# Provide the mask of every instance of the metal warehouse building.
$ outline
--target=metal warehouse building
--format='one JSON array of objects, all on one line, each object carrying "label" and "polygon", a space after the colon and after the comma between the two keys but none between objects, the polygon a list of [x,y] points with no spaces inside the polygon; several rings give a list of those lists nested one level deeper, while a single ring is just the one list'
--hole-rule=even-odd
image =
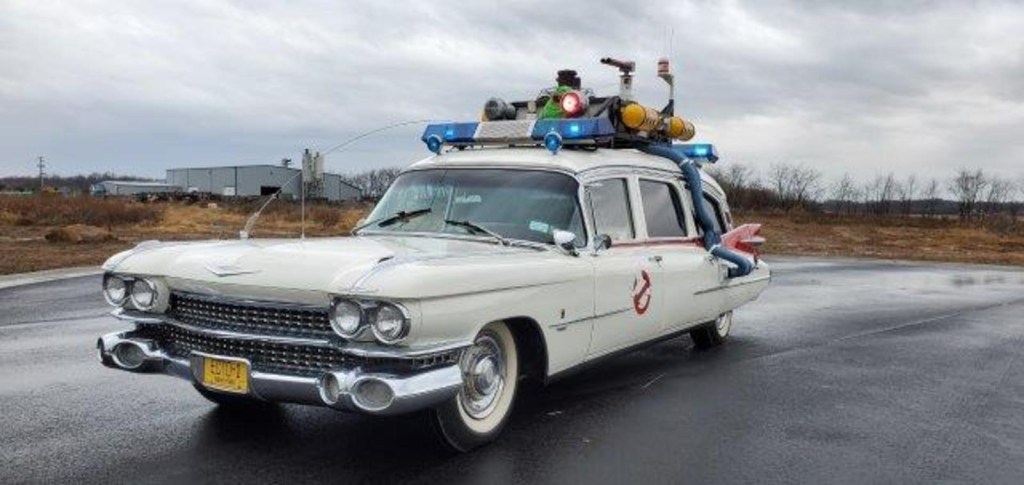
[{"label": "metal warehouse building", "polygon": [[[302,178],[300,170],[279,165],[251,165],[202,168],[184,168],[168,169],[166,173],[166,184],[177,186],[188,192],[199,192],[216,194],[226,196],[253,196],[270,195],[281,189],[283,197],[299,198],[301,192]],[[307,185],[307,198],[325,198],[330,201],[358,200],[361,196],[360,189],[343,181],[340,175],[323,172],[316,184]]]},{"label": "metal warehouse building", "polygon": [[183,189],[179,186],[156,182],[126,181],[102,181],[92,186],[90,191],[93,195],[102,196],[108,195],[113,196],[122,196],[155,193],[167,193],[178,192]]}]

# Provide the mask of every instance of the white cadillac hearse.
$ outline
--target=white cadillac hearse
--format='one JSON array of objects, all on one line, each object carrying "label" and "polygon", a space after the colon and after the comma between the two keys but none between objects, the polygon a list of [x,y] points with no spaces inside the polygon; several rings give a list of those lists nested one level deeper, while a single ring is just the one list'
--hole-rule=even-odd
[{"label": "white cadillac hearse", "polygon": [[[718,159],[711,145],[672,143],[693,137],[693,125],[673,114],[672,101],[660,112],[634,102],[629,90],[633,63],[604,59],[623,72],[620,95],[602,98],[582,89],[574,71],[560,71],[556,86],[525,102],[487,101],[482,122],[428,125],[422,139],[436,155],[412,165],[401,174],[352,237],[144,244],[108,259],[102,289],[117,318],[133,324],[132,330],[102,336],[97,343],[102,364],[123,370],[169,374],[188,380],[203,397],[224,406],[250,406],[278,402],[312,404],[377,416],[424,411],[446,445],[463,452],[495,439],[507,421],[522,377],[546,382],[608,356],[687,333],[699,349],[718,345],[730,334],[733,309],[757,297],[769,283],[769,268],[756,255],[759,225],[734,228],[724,192],[699,166]],[[658,65],[661,78],[672,81],[666,65]]]}]

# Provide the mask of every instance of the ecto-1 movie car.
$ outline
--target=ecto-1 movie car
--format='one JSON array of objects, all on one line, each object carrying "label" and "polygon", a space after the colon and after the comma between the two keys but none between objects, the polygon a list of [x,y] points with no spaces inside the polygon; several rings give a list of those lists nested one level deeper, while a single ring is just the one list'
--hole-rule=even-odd
[{"label": "ecto-1 movie car", "polygon": [[713,145],[673,143],[693,137],[693,125],[672,114],[672,102],[660,112],[634,102],[629,92],[633,63],[605,60],[623,71],[620,95],[603,98],[581,89],[573,71],[560,71],[557,85],[526,102],[487,101],[482,122],[429,124],[422,139],[435,155],[406,168],[351,237],[163,243],[146,243],[108,259],[102,289],[116,317],[134,325],[134,329],[101,337],[97,344],[102,363],[117,369],[168,374],[188,380],[203,397],[223,406],[247,406],[270,402],[302,403],[381,416],[426,411],[446,445],[464,452],[494,439],[508,419],[522,377],[547,382],[608,356],[686,333],[700,349],[720,344],[730,333],[733,309],[757,297],[769,283],[769,268],[757,255],[759,225],[734,227],[724,192],[699,165],[717,160]]}]

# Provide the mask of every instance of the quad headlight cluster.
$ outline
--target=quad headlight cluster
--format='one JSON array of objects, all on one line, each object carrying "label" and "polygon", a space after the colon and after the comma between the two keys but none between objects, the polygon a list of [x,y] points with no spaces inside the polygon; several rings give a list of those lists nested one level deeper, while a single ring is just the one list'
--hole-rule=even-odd
[{"label": "quad headlight cluster", "polygon": [[345,299],[336,299],[332,305],[330,312],[330,319],[333,330],[340,336],[348,340],[358,339],[369,331],[380,342],[386,344],[396,344],[402,340],[409,334],[410,320],[406,311],[398,305],[392,303],[376,301],[360,301]]},{"label": "quad headlight cluster", "polygon": [[152,280],[145,278],[128,277],[109,273],[104,276],[103,283],[103,295],[108,303],[117,307],[124,307],[130,302],[137,310],[150,311],[156,307],[160,296],[158,285]]}]

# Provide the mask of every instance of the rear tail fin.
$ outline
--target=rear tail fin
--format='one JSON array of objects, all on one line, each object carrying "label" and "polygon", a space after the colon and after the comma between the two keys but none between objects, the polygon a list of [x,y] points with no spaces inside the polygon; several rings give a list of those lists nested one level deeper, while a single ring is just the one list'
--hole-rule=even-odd
[{"label": "rear tail fin", "polygon": [[723,245],[728,248],[747,253],[754,256],[756,262],[759,258],[759,252],[761,247],[766,242],[765,238],[759,235],[762,227],[761,224],[752,223],[742,225],[723,235],[722,240]]}]

